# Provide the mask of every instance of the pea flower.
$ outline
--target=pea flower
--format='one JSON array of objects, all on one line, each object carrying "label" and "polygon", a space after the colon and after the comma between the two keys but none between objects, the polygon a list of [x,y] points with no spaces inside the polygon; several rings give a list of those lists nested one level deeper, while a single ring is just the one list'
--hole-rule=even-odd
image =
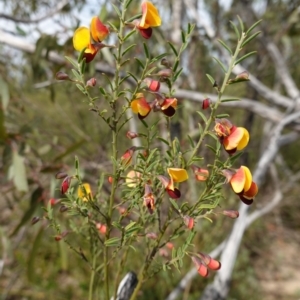
[{"label": "pea flower", "polygon": [[229,120],[222,118],[224,119],[217,119],[215,120],[216,124],[214,128],[215,131],[218,136],[221,143],[229,154],[232,154],[236,152],[236,150],[240,150],[244,149],[247,145],[249,141],[249,133],[245,128],[241,127],[237,127],[232,124]]},{"label": "pea flower", "polygon": [[195,177],[196,180],[199,181],[206,181],[208,179],[209,175],[209,171],[206,169],[201,168],[195,165],[192,165],[191,167],[193,170]]},{"label": "pea flower", "polygon": [[150,214],[153,214],[155,207],[155,202],[154,195],[153,195],[151,187],[147,184],[145,186],[145,190],[143,198],[144,202],[144,206],[146,206],[147,207]]},{"label": "pea flower", "polygon": [[181,168],[168,168],[167,171],[170,177],[170,179],[162,175],[159,175],[158,178],[161,181],[170,197],[174,199],[178,199],[181,195],[180,190],[174,187],[174,182],[182,182],[188,179],[188,174],[186,170]]},{"label": "pea flower", "polygon": [[161,19],[157,9],[150,1],[143,1],[141,5],[142,11],[142,18],[138,20],[135,20],[135,24],[137,29],[139,30],[141,34],[145,39],[149,39],[152,35],[152,27],[157,27],[161,25]]},{"label": "pea flower", "polygon": [[73,39],[73,45],[76,51],[81,51],[85,49],[83,58],[84,57],[87,63],[91,62],[94,58],[98,51],[107,45],[100,43],[105,39],[109,33],[108,28],[100,21],[98,17],[93,17],[90,26],[90,30],[86,27],[80,27],[74,32]]},{"label": "pea flower", "polygon": [[206,277],[208,276],[208,269],[214,270],[218,270],[221,268],[221,264],[219,261],[215,260],[208,255],[203,253],[198,253],[198,255],[197,256],[193,256],[191,257],[194,264],[197,270],[197,271],[201,276]]},{"label": "pea flower", "polygon": [[90,184],[86,183],[83,184],[78,187],[77,193],[78,197],[79,198],[83,200],[81,201],[87,202],[88,200],[88,198],[92,198],[92,194]]},{"label": "pea flower", "polygon": [[134,147],[132,147],[127,150],[126,151],[121,157],[121,162],[122,166],[126,167],[131,163],[134,152],[136,149],[136,147],[132,146]]},{"label": "pea flower", "polygon": [[175,98],[166,98],[162,104],[161,105],[161,110],[166,116],[171,117],[175,114],[177,107],[177,99]]},{"label": "pea flower", "polygon": [[132,102],[131,100],[131,107],[132,111],[136,114],[138,114],[139,119],[141,119],[141,120],[147,117],[151,110],[151,107],[144,97],[145,96],[141,93],[137,93],[139,94],[136,94],[136,100],[135,98]]},{"label": "pea flower", "polygon": [[241,166],[238,170],[234,171],[228,170],[223,170],[223,174],[225,175],[233,190],[240,198],[241,201],[248,205],[252,204],[254,198],[258,192],[258,188],[255,182],[252,181],[252,175],[249,169],[245,166]]}]

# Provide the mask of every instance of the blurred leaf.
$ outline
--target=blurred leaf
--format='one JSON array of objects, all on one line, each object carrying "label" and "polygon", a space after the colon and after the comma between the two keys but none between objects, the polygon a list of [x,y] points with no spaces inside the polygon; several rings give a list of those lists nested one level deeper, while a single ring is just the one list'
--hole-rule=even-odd
[{"label": "blurred leaf", "polygon": [[53,161],[55,162],[62,159],[63,158],[69,154],[73,152],[83,144],[87,141],[84,139],[81,140],[75,143],[68,148],[63,152],[54,158]]},{"label": "blurred leaf", "polygon": [[1,106],[0,109],[0,144],[4,143],[4,142],[6,139],[7,135],[5,125],[5,119],[4,112]]},{"label": "blurred leaf", "polygon": [[41,225],[33,243],[31,251],[30,250],[28,259],[27,268],[27,277],[30,282],[34,281],[36,272],[35,271],[35,266],[34,268],[35,263],[35,259],[37,256],[39,247],[40,247],[44,231],[44,227],[42,226]]},{"label": "blurred leaf", "polygon": [[29,207],[23,216],[21,220],[17,226],[12,233],[11,236],[15,235],[23,225],[24,225],[31,219],[37,208],[43,198],[44,189],[41,187],[39,187],[32,193]]},{"label": "blurred leaf", "polygon": [[24,157],[20,155],[19,155],[18,151],[14,150],[13,149],[12,156],[12,164],[9,169],[9,174],[8,176],[10,180],[13,180],[13,182],[17,190],[20,191],[27,192],[28,190],[28,185],[26,173],[26,170],[24,162]]},{"label": "blurred leaf", "polygon": [[4,112],[6,111],[9,101],[10,97],[8,84],[0,77],[0,91],[2,102],[2,107]]}]

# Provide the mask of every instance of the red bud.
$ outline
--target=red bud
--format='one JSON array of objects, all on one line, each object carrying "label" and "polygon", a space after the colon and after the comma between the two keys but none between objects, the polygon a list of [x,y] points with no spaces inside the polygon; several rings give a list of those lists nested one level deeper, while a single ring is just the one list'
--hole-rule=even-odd
[{"label": "red bud", "polygon": [[69,188],[71,181],[71,177],[69,176],[67,176],[63,181],[61,185],[61,193],[64,194],[66,193]]},{"label": "red bud", "polygon": [[130,131],[129,130],[126,134],[126,137],[129,139],[133,139],[139,136],[138,133]]},{"label": "red bud", "polygon": [[60,71],[56,73],[55,78],[58,80],[70,80],[69,76],[65,73]]},{"label": "red bud", "polygon": [[207,98],[203,100],[202,105],[202,109],[204,110],[210,107],[210,104],[211,102],[209,98]]},{"label": "red bud", "polygon": [[233,219],[235,219],[239,217],[239,212],[235,210],[225,210],[221,213],[224,215],[229,217]]},{"label": "red bud", "polygon": [[93,87],[96,85],[96,79],[94,78],[89,79],[86,83],[86,86]]},{"label": "red bud", "polygon": [[144,81],[147,85],[150,91],[157,92],[160,88],[160,82],[156,80],[154,80],[150,78],[146,78]]}]

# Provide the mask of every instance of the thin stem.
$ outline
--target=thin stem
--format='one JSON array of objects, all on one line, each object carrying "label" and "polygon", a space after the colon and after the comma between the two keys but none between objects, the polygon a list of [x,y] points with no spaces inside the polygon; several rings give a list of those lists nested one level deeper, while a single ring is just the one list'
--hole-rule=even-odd
[{"label": "thin stem", "polygon": [[247,34],[243,33],[238,43],[234,54],[231,58],[229,66],[224,78],[222,85],[219,91],[218,92],[218,99],[214,106],[212,107],[210,116],[206,123],[205,127],[201,135],[200,136],[199,140],[192,153],[192,154],[187,163],[187,166],[190,166],[194,157],[208,132],[210,126],[215,117],[216,111],[221,102],[221,99],[223,94],[225,90],[230,76],[235,65],[235,62],[239,53],[241,49],[241,46],[245,39],[246,35]]},{"label": "thin stem", "polygon": [[95,274],[96,258],[95,250],[93,248],[93,258],[91,274],[89,288],[89,295],[88,300],[93,300],[93,289]]}]

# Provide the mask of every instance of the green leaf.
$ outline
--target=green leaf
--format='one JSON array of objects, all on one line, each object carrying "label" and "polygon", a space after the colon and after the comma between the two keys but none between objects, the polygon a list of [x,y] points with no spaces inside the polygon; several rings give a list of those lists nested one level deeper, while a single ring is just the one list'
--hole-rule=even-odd
[{"label": "green leaf", "polygon": [[242,32],[244,32],[244,26],[243,22],[239,16],[238,14],[237,17],[240,25],[241,31]]},{"label": "green leaf", "polygon": [[27,260],[27,276],[28,280],[32,282],[35,279],[36,275],[35,264],[35,260],[38,256],[38,252],[40,248],[44,232],[44,226],[41,226],[36,236],[32,245],[31,251],[29,252],[29,256]]},{"label": "green leaf", "polygon": [[77,69],[78,69],[78,62],[77,62],[73,59],[67,56],[64,57]]},{"label": "green leaf", "polygon": [[118,237],[115,237],[111,238],[105,241],[104,244],[109,247],[116,246],[120,245],[119,244],[120,238]]},{"label": "green leaf", "polygon": [[53,160],[53,162],[54,162],[58,161],[62,159],[69,154],[73,152],[81,146],[86,142],[86,139],[83,139],[79,141],[74,143],[74,144],[69,147],[63,152],[57,155]]},{"label": "green leaf", "polygon": [[7,135],[5,125],[5,118],[3,109],[0,106],[0,145],[2,142],[3,144],[6,139]]},{"label": "green leaf", "polygon": [[247,58],[257,53],[257,51],[252,51],[254,52],[251,52],[243,56],[235,62],[235,65],[239,64],[241,62]]},{"label": "green leaf", "polygon": [[128,0],[128,2],[126,4],[125,8],[127,9],[128,8],[132,1],[133,0]]},{"label": "green leaf", "polygon": [[12,179],[15,186],[18,191],[27,192],[28,190],[28,185],[26,173],[26,170],[23,156],[19,155],[18,151],[14,150],[13,151],[12,160],[12,164],[9,169],[9,178]]},{"label": "green leaf", "polygon": [[242,43],[241,47],[243,47],[255,38],[262,32],[260,31],[259,31],[255,33],[248,38]]},{"label": "green leaf", "polygon": [[247,37],[248,33],[249,35],[251,31],[259,25],[262,21],[263,20],[259,20],[256,22],[247,30],[246,35]]},{"label": "green leaf", "polygon": [[169,199],[173,206],[176,210],[179,210],[179,207],[176,201],[170,198]]},{"label": "green leaf", "polygon": [[221,102],[225,103],[225,102],[240,101],[240,99],[238,98],[225,98],[227,99],[222,99]]},{"label": "green leaf", "polygon": [[82,81],[81,74],[80,76],[79,72],[74,69],[71,70],[77,81],[78,80],[80,83]]},{"label": "green leaf", "polygon": [[177,58],[178,54],[178,53],[174,46],[171,42],[168,42],[169,45]]},{"label": "green leaf", "polygon": [[191,147],[194,148],[195,146],[195,144],[191,137],[188,135],[186,136],[188,137]]},{"label": "green leaf", "polygon": [[219,65],[222,69],[224,72],[225,74],[227,71],[225,65],[217,58],[216,57],[212,57]]},{"label": "green leaf", "polygon": [[152,59],[151,60],[150,64],[151,64],[159,60],[160,60],[168,55],[168,53],[163,53],[157,56]]},{"label": "green leaf", "polygon": [[142,17],[142,14],[139,14],[135,15],[127,20],[126,19],[126,23],[131,23],[133,20],[138,19]]},{"label": "green leaf", "polygon": [[145,67],[141,60],[135,57],[135,59],[143,70]]},{"label": "green leaf", "polygon": [[42,200],[44,195],[44,189],[41,187],[39,187],[35,189],[31,196],[29,207],[26,211],[18,224],[12,233],[11,236],[15,235],[23,225],[24,225],[31,219],[35,212],[38,206],[40,206]]},{"label": "green leaf", "polygon": [[86,92],[83,86],[79,84],[76,84],[77,88],[85,95],[86,95]]},{"label": "green leaf", "polygon": [[218,39],[218,42],[228,51],[230,55],[233,55],[232,51],[227,44],[220,39]]},{"label": "green leaf", "polygon": [[150,57],[149,50],[145,42],[143,42],[143,45],[146,58],[149,59]]},{"label": "green leaf", "polygon": [[204,145],[207,147],[211,150],[212,150],[212,151],[215,155],[217,152],[215,148],[210,145],[206,145],[208,144]]},{"label": "green leaf", "polygon": [[186,39],[185,32],[183,31],[181,31],[181,36],[183,45],[185,42],[186,44]]},{"label": "green leaf", "polygon": [[240,34],[238,29],[235,24],[231,21],[230,22],[230,23],[232,26],[235,32],[238,39],[240,39]]},{"label": "green leaf", "polygon": [[133,45],[128,46],[123,52],[121,56],[123,56],[134,47],[137,45],[135,44],[131,44]]},{"label": "green leaf", "polygon": [[134,28],[132,31],[131,31],[127,34],[126,35],[123,39],[123,41],[125,41],[131,37],[136,31]]},{"label": "green leaf", "polygon": [[164,143],[169,146],[169,142],[166,140],[160,137],[158,137],[156,138]]},{"label": "green leaf", "polygon": [[111,4],[113,7],[115,11],[116,12],[120,19],[122,19],[122,16],[120,11],[118,7],[112,3]]},{"label": "green leaf", "polygon": [[182,74],[183,70],[183,68],[180,68],[180,70],[176,72],[173,78],[174,78],[174,81],[176,81],[178,77]]},{"label": "green leaf", "polygon": [[225,118],[229,117],[229,114],[220,114],[216,115],[216,118]]},{"label": "green leaf", "polygon": [[127,72],[138,84],[138,80],[135,75],[134,75],[130,72],[127,71]]},{"label": "green leaf", "polygon": [[125,231],[129,230],[131,228],[136,225],[136,222],[132,221],[125,227]]},{"label": "green leaf", "polygon": [[196,113],[200,115],[200,116],[203,120],[206,124],[207,123],[207,119],[205,115],[200,111],[196,111]]},{"label": "green leaf", "polygon": [[2,101],[2,108],[4,112],[5,112],[9,103],[10,96],[8,84],[0,77],[0,93]]},{"label": "green leaf", "polygon": [[213,86],[216,84],[216,83],[215,79],[211,76],[212,75],[206,74],[207,77],[210,81]]}]

